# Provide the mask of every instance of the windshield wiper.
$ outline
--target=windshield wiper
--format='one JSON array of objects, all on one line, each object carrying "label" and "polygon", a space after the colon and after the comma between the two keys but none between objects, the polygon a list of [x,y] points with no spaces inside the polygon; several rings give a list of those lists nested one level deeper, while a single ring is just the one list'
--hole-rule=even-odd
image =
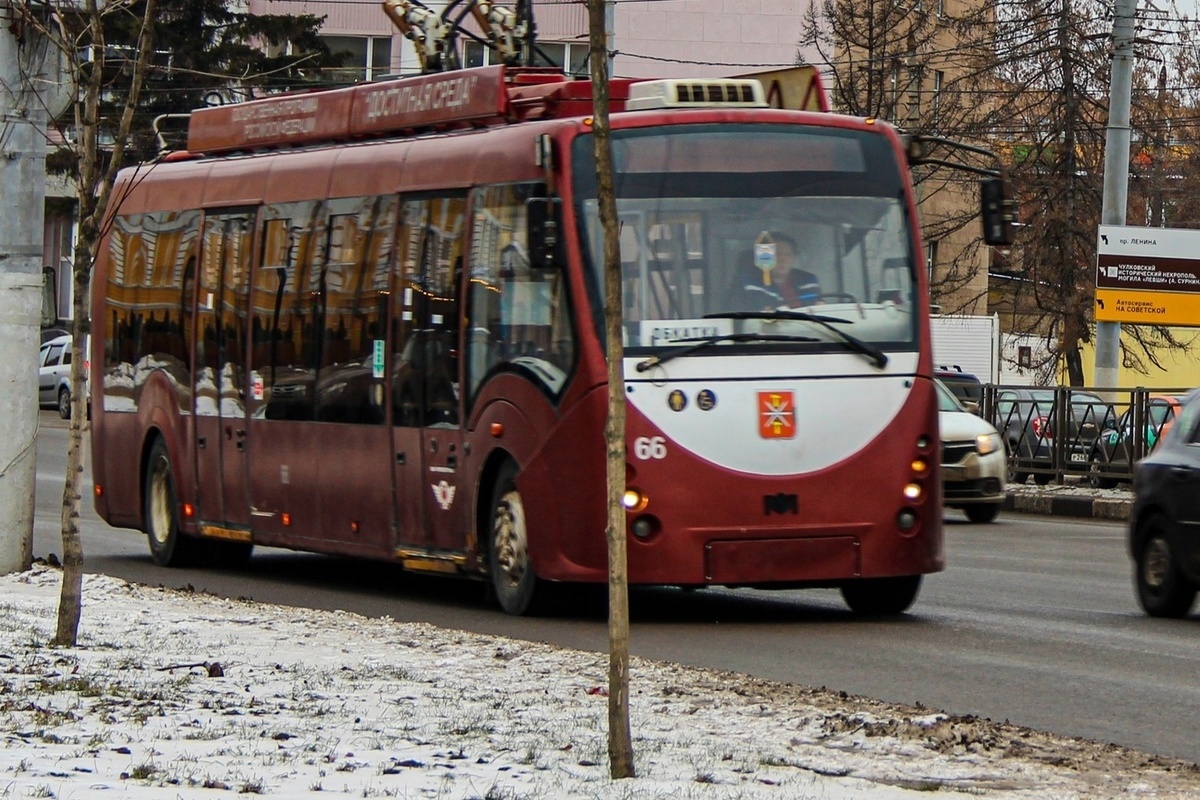
[{"label": "windshield wiper", "polygon": [[819,340],[811,337],[781,334],[741,333],[731,333],[710,336],[678,339],[673,341],[678,342],[692,343],[687,346],[680,347],[672,345],[667,346],[664,351],[639,362],[636,366],[637,372],[644,372],[652,368],[663,364],[673,359],[722,342],[764,341],[773,342],[815,342]]},{"label": "windshield wiper", "polygon": [[716,318],[728,319],[800,320],[817,324],[836,335],[840,341],[856,352],[869,358],[877,368],[882,369],[888,362],[888,356],[880,349],[839,328],[835,327],[833,323],[849,324],[850,320],[842,318],[791,310],[773,311],[725,312],[720,313],[706,314],[701,318],[710,319]]}]

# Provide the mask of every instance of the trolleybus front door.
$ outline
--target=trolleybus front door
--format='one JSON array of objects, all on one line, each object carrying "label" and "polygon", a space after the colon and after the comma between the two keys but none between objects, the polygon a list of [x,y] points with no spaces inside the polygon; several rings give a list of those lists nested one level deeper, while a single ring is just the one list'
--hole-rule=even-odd
[{"label": "trolleybus front door", "polygon": [[245,391],[246,323],[253,216],[249,211],[209,214],[205,218],[200,267],[197,276],[194,413],[198,519],[204,522],[241,527],[249,524]]}]

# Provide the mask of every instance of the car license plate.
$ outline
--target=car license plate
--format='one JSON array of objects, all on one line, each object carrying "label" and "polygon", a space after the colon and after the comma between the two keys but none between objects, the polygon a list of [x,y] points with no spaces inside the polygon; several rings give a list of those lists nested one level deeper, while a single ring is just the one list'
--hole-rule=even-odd
[{"label": "car license plate", "polygon": [[1082,453],[1072,453],[1069,459],[1073,462],[1084,462],[1088,461],[1087,455]]}]

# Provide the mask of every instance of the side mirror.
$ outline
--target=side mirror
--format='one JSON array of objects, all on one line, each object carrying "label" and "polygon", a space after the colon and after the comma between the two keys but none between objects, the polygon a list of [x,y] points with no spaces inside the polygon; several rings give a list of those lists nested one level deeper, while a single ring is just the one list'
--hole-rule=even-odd
[{"label": "side mirror", "polygon": [[556,197],[531,197],[526,201],[527,221],[527,241],[531,266],[538,268],[553,267],[559,247],[561,200]]},{"label": "side mirror", "polygon": [[1012,227],[1016,217],[1014,203],[1010,196],[1009,186],[1003,178],[991,178],[981,182],[981,214],[983,226],[983,238],[985,243],[992,246],[1007,246],[1013,243]]}]

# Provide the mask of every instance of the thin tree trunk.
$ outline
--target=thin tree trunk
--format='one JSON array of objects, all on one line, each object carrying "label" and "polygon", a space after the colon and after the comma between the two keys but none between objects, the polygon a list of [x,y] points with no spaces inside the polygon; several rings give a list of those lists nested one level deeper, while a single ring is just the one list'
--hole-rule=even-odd
[{"label": "thin tree trunk", "polygon": [[609,117],[608,50],[604,20],[605,0],[588,0],[590,41],[590,68],[594,106],[594,150],[596,163],[599,210],[604,236],[605,308],[609,387],[608,414],[605,431],[608,517],[606,532],[609,563],[609,694],[608,707],[610,775],[614,778],[635,777],[629,714],[629,621],[626,537],[626,511],[621,501],[625,490],[625,420],[626,408],[624,396],[621,286],[619,241],[612,169],[612,156]]},{"label": "thin tree trunk", "polygon": [[85,376],[87,333],[90,329],[86,299],[88,295],[88,272],[77,264],[74,267],[74,280],[72,357],[70,384],[72,388],[66,474],[62,498],[61,525],[63,575],[56,631],[52,644],[58,647],[76,647],[82,608],[83,552],[79,526],[83,464],[83,437],[87,419],[87,396]]},{"label": "thin tree trunk", "polygon": [[83,554],[79,526],[83,464],[83,431],[87,424],[86,397],[82,376],[87,357],[85,347],[90,329],[88,302],[92,268],[96,261],[103,233],[102,227],[117,169],[122,162],[140,93],[149,67],[157,0],[147,0],[138,37],[138,49],[130,80],[130,89],[108,158],[104,159],[99,146],[100,99],[103,90],[102,57],[95,58],[87,70],[79,68],[77,42],[89,40],[97,54],[106,52],[102,13],[98,0],[84,0],[82,14],[83,31],[69,29],[74,16],[58,16],[59,36],[57,45],[68,57],[78,81],[74,109],[75,128],[78,133],[78,172],[76,176],[79,230],[73,266],[72,406],[66,474],[62,499],[61,533],[63,548],[63,575],[54,646],[76,647],[82,607]]}]

